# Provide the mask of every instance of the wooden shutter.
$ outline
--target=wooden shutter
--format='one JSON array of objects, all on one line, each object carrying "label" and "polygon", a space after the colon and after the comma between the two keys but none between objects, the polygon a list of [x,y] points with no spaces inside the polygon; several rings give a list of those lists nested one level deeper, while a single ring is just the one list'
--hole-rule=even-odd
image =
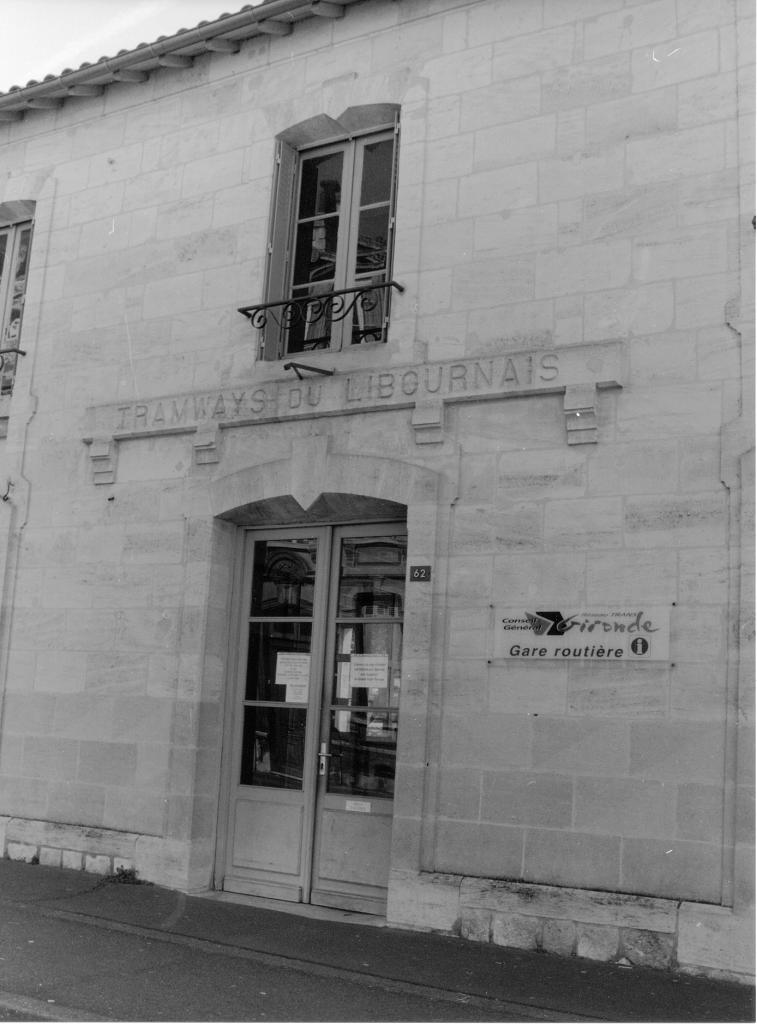
[{"label": "wooden shutter", "polygon": [[[291,225],[293,210],[297,153],[291,146],[280,140],[277,144],[272,206],[268,242],[265,294],[265,302],[273,302],[288,299],[288,287],[291,235]],[[265,359],[278,359],[284,354],[284,333],[270,314],[263,338],[263,354]],[[276,315],[280,318],[282,310],[275,310]]]},{"label": "wooden shutter", "polygon": [[[396,218],[400,135],[399,108],[396,109],[394,120],[394,143],[391,190],[390,195],[389,228],[387,243],[386,281],[392,281],[394,277],[393,263],[396,228]],[[388,341],[388,333],[392,293],[392,289],[387,289],[384,295],[383,311],[384,317],[382,341]]]}]

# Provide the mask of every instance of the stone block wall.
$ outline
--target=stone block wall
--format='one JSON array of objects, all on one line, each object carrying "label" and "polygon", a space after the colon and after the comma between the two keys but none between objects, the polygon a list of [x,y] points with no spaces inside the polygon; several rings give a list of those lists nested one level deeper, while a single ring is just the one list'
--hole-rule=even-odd
[{"label": "stone block wall", "polygon": [[[117,857],[144,866],[145,876],[187,889],[210,885],[218,808],[234,553],[233,530],[213,524],[217,481],[284,459],[315,434],[346,458],[395,456],[442,478],[437,535],[427,542],[435,581],[423,618],[435,648],[406,707],[393,877],[414,879],[416,918],[396,921],[475,932],[600,957],[626,954],[652,926],[573,918],[546,904],[543,915],[464,904],[421,876],[493,879],[713,907],[710,936],[723,935],[723,910],[737,933],[752,900],[750,582],[740,569],[748,560],[751,414],[753,10],[741,0],[442,0],[372,1],[351,5],[343,18],[303,20],[289,37],[249,39],[236,55],[203,55],[187,70],[169,70],[0,125],[0,202],[32,198],[37,204],[21,361],[0,460],[2,478],[14,481],[2,551],[0,798],[8,855]],[[393,276],[406,290],[394,296],[388,345],[339,354],[339,369],[370,369],[621,342],[623,388],[597,392],[595,443],[567,446],[563,395],[447,403],[422,447],[407,412],[343,415],[232,430],[113,439],[93,433],[91,407],[123,404],[133,410],[163,395],[191,395],[201,404],[217,389],[273,381],[283,370],[259,360],[257,339],[236,309],[262,299],[275,135],[297,122],[364,103],[400,104],[401,141]],[[670,606],[671,662],[645,665],[521,664],[492,657],[495,608],[538,602]],[[688,931],[686,961],[706,969],[708,953]],[[334,353],[312,354],[329,367]]]}]

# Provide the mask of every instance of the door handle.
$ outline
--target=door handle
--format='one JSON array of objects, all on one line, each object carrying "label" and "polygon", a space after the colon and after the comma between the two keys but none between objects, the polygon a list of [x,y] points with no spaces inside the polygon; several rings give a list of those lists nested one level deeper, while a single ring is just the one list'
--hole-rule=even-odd
[{"label": "door handle", "polygon": [[327,751],[327,744],[324,740],[320,745],[318,756],[318,772],[319,776],[324,776],[327,774],[328,760],[332,755]]}]

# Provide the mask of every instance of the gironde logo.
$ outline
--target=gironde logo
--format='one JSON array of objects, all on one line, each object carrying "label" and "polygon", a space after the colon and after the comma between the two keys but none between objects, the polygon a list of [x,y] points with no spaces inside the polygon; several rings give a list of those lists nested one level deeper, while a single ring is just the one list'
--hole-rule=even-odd
[{"label": "gironde logo", "polygon": [[[545,635],[554,636],[562,636],[565,628],[563,614],[558,611],[538,611],[534,613],[525,612],[525,615],[535,634],[541,636]],[[559,628],[562,624],[563,628]]]}]

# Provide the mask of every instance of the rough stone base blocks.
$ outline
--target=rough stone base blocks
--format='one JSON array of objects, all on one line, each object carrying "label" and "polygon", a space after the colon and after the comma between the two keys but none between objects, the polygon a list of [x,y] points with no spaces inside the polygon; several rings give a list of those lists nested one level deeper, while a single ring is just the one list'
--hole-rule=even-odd
[{"label": "rough stone base blocks", "polygon": [[116,874],[119,870],[134,871],[139,878],[146,881],[162,881],[167,870],[176,889],[186,889],[187,857],[183,844],[168,844],[159,838],[141,836],[135,833],[95,828],[83,828],[76,826],[2,816],[0,820],[0,857],[36,863],[45,866],[85,871],[101,875]]},{"label": "rough stone base blocks", "polygon": [[[754,957],[752,919],[741,919],[727,909],[702,904],[613,893],[426,873],[414,877],[395,878],[391,887],[388,917],[390,924],[458,932],[463,938],[505,946],[638,966],[702,973],[742,982],[751,980]],[[725,957],[719,971],[708,962],[704,970],[703,951],[712,949],[713,933],[722,935],[722,948],[732,948],[734,935],[738,934],[742,958],[736,969]]]}]

